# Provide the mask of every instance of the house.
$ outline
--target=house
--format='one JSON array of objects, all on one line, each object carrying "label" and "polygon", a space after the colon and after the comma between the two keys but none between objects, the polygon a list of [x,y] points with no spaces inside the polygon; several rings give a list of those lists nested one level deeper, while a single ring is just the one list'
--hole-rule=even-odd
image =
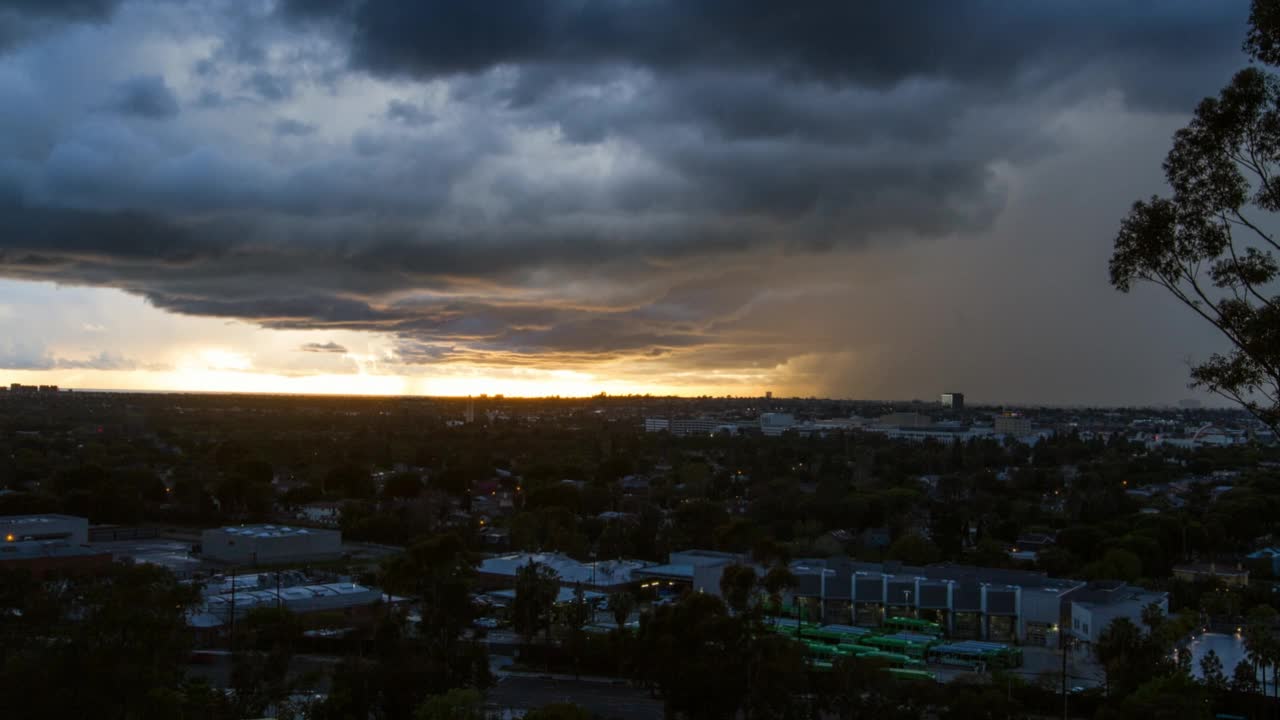
[{"label": "house", "polygon": [[1272,576],[1280,576],[1280,548],[1274,547],[1266,547],[1248,554],[1246,557],[1250,562],[1251,566],[1260,570],[1264,570]]},{"label": "house", "polygon": [[1173,574],[1176,579],[1188,582],[1206,582],[1212,580],[1216,580],[1228,586],[1247,586],[1249,581],[1249,571],[1238,563],[1234,566],[1228,565],[1220,565],[1212,563],[1205,563],[1173,566]]}]

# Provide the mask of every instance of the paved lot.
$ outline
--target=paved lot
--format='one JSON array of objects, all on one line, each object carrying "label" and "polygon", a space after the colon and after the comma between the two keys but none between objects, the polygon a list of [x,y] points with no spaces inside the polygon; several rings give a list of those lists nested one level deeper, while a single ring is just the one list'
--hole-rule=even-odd
[{"label": "paved lot", "polygon": [[625,686],[583,680],[559,679],[519,676],[499,677],[488,695],[488,704],[499,709],[533,709],[547,704],[569,702],[578,704],[610,720],[658,720],[663,717],[662,703],[650,697],[646,691]]}]

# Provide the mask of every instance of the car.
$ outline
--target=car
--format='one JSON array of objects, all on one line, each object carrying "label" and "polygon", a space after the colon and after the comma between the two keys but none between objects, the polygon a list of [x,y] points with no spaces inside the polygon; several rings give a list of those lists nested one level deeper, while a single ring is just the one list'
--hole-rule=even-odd
[{"label": "car", "polygon": [[1085,688],[1081,686],[1075,686],[1071,688],[1071,694],[1077,694],[1085,692]]},{"label": "car", "polygon": [[480,618],[475,621],[475,626],[488,629],[495,629],[499,627],[498,619],[485,617],[486,618]]}]

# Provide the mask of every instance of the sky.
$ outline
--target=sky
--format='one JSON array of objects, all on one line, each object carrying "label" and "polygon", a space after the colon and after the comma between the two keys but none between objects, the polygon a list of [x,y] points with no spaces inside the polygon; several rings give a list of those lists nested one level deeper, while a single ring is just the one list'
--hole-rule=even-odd
[{"label": "sky", "polygon": [[1248,9],[1246,0],[915,0],[782,2],[755,0],[0,0],[0,381],[111,389],[458,395],[716,394],[911,399],[963,391],[972,403],[1165,404],[1187,397],[1188,363],[1223,348],[1215,334],[1154,288],[1121,295],[1107,284],[1107,261],[1118,224],[1133,201],[1164,190],[1160,166],[1174,132],[1248,60],[1240,50]]}]

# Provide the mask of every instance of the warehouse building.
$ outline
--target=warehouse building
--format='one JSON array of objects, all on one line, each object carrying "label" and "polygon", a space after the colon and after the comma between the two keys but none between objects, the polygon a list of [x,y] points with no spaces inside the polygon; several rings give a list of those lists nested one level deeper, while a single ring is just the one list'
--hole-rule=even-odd
[{"label": "warehouse building", "polygon": [[798,582],[792,598],[808,617],[827,623],[879,626],[889,617],[921,618],[941,624],[949,637],[1045,645],[1055,644],[1062,619],[1069,617],[1068,594],[1085,585],[1081,581],[1051,578],[1041,573],[957,565],[905,566],[898,563],[864,563],[846,559],[799,560],[790,567]]},{"label": "warehouse building", "polygon": [[71,573],[92,572],[104,569],[112,564],[113,558],[111,552],[80,545],[73,545],[60,541],[32,541],[28,540],[0,543],[0,569],[24,569],[37,579],[51,573]]},{"label": "warehouse building", "polygon": [[[338,611],[348,613],[377,605],[385,598],[379,589],[347,582],[288,587],[279,589],[264,587],[215,594],[206,597],[202,611],[193,615],[193,623],[206,627],[219,623],[227,623],[233,615],[239,620],[254,608],[269,608],[282,607],[296,614]],[[217,619],[215,624],[210,618]]]},{"label": "warehouse building", "polygon": [[88,543],[88,518],[57,514],[40,514],[36,515],[6,516],[0,517],[0,537],[7,543],[27,541],[57,541],[74,546],[84,545]]},{"label": "warehouse building", "polygon": [[337,558],[342,554],[341,533],[336,530],[291,527],[278,525],[248,525],[211,529],[203,532],[201,546],[202,555],[208,559],[230,564],[255,566],[260,565],[316,561]]}]

